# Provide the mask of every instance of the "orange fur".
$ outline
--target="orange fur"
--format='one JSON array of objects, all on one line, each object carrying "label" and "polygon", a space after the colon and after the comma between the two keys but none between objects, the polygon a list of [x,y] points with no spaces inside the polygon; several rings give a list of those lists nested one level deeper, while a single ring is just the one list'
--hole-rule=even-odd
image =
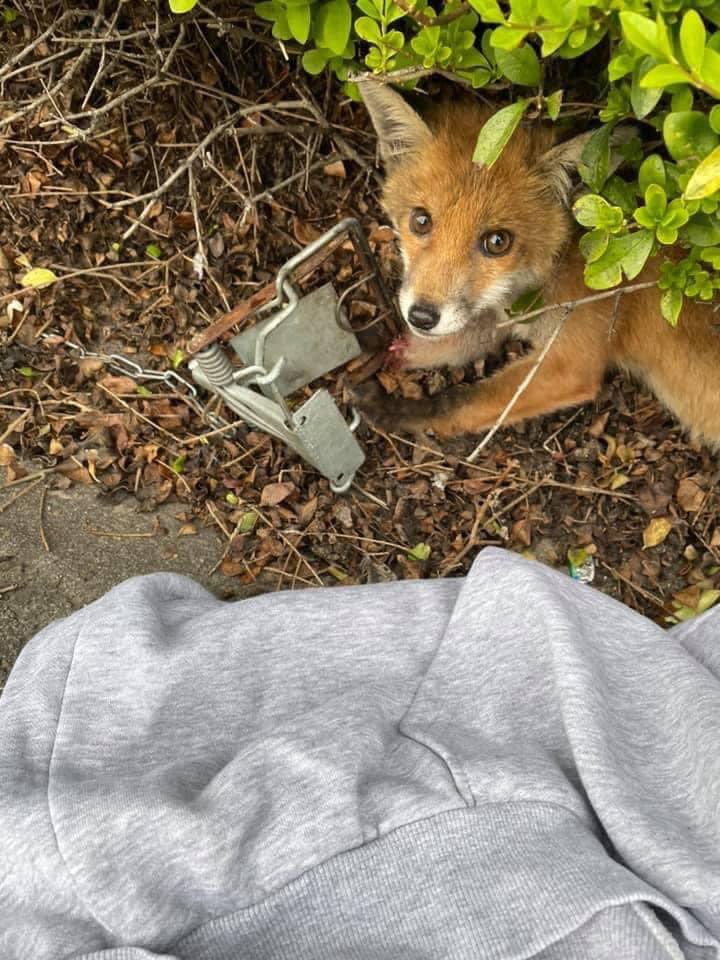
[{"label": "orange fur", "polygon": [[[533,351],[486,380],[423,401],[398,400],[375,393],[363,403],[370,419],[382,426],[415,430],[431,429],[444,437],[491,427],[512,398],[560,320],[559,312],[548,312],[529,325],[498,330],[504,311],[522,291],[542,287],[547,305],[591,295],[583,281],[583,266],[566,197],[568,159],[579,151],[552,147],[548,129],[518,129],[493,168],[481,168],[471,161],[477,133],[490,114],[474,100],[429,105],[421,117],[392,98],[400,95],[373,83],[364,90],[388,169],[383,201],[398,230],[406,268],[404,286],[407,298],[443,309],[452,304],[452,323],[463,325],[447,336],[405,338],[401,358],[405,367],[455,365],[488,353],[504,333],[530,340]],[[574,309],[531,382],[520,396],[507,420],[508,424],[594,399],[609,367],[623,368],[647,384],[692,434],[714,445],[720,444],[720,332],[711,305],[686,302],[678,327],[673,330],[661,316],[657,288],[621,295],[616,310],[614,297]],[[484,257],[477,241],[483,232],[500,229],[512,231],[515,243],[506,256]],[[432,230],[427,236],[415,236],[409,228],[409,212],[418,206],[432,213]],[[657,277],[662,258],[655,257],[633,284]],[[492,309],[477,310],[490,297]]]}]

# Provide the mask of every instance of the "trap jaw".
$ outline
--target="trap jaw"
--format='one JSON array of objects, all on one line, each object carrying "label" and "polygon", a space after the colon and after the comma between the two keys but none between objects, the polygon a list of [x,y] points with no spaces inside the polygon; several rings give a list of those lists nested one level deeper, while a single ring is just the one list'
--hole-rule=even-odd
[{"label": "trap jaw", "polygon": [[[286,396],[357,357],[363,351],[354,333],[346,324],[341,302],[331,282],[302,296],[295,282],[308,275],[349,236],[381,303],[392,314],[392,304],[378,272],[370,248],[357,220],[347,217],[282,265],[273,287],[261,291],[193,340],[189,348],[196,354],[189,367],[196,383],[218,396],[245,421],[284,442],[329,480],[333,492],[346,493],[365,457],[354,434],[360,419],[356,412],[348,425],[327,389],[318,390],[298,408],[291,411]],[[268,314],[255,325],[232,338],[229,344],[244,365],[236,368],[218,338],[242,319],[257,312]]]}]

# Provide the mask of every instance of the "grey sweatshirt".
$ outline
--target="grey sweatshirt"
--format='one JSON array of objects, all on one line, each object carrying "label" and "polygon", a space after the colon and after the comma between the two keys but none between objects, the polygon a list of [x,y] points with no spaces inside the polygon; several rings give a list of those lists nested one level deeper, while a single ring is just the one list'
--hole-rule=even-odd
[{"label": "grey sweatshirt", "polygon": [[75,615],[49,626],[25,647],[0,701],[0,959],[5,960],[156,960],[497,960],[593,958],[720,958],[720,616],[713,612],[667,632],[585,585],[501,551],[485,550],[465,580],[403,583],[269,595],[228,605],[185,578],[165,573],[128,581]]}]

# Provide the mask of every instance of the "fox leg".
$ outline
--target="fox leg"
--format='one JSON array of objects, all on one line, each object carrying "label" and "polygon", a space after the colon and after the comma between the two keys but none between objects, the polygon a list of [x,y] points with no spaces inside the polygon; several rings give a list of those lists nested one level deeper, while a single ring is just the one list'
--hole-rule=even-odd
[{"label": "fox leg", "polygon": [[[490,378],[469,386],[460,385],[434,397],[415,400],[400,398],[396,399],[384,393],[377,383],[359,392],[357,402],[369,421],[382,429],[415,432],[433,430],[438,436],[449,437],[464,433],[474,433],[492,427],[536,363],[540,350],[514,362]],[[569,341],[557,343],[549,352],[524,390],[518,397],[505,422],[510,424],[590,401],[597,395],[607,364],[607,357],[603,351],[580,351],[584,345]]]}]

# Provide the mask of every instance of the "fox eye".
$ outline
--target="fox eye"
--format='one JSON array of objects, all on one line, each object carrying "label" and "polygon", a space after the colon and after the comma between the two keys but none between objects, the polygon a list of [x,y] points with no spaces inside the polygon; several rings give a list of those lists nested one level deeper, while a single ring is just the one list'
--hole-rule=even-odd
[{"label": "fox eye", "polygon": [[481,251],[487,256],[501,256],[509,252],[513,243],[513,234],[506,230],[496,230],[485,233],[481,238],[480,243]]},{"label": "fox eye", "polygon": [[409,226],[412,233],[420,236],[430,234],[432,227],[432,218],[429,212],[423,208],[417,207],[412,209],[409,220]]}]

